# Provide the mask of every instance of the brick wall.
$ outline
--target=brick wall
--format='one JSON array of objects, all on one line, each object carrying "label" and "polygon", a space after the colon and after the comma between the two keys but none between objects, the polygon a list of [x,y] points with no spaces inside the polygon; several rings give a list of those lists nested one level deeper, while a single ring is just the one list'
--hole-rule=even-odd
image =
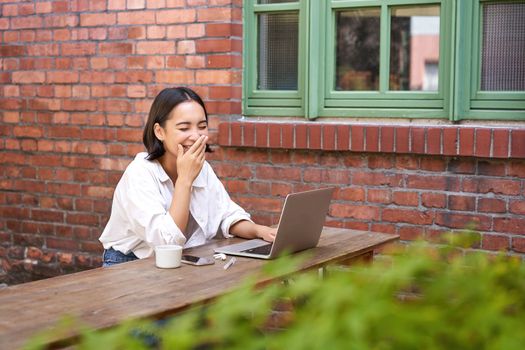
[{"label": "brick wall", "polygon": [[166,86],[185,85],[194,87],[206,101],[211,116],[210,127],[215,131],[221,117],[240,113],[241,69],[242,1],[198,0],[86,0],[15,1],[0,0],[0,149],[0,281],[10,284],[100,266],[102,248],[97,239],[108,218],[113,190],[124,169],[136,153],[143,150],[141,139],[143,126],[153,97]]},{"label": "brick wall", "polygon": [[204,97],[211,115],[210,123],[216,150],[209,159],[234,198],[263,223],[275,223],[285,194],[291,191],[331,184],[339,187],[330,211],[329,225],[398,233],[407,241],[421,236],[431,239],[450,229],[460,229],[470,222],[476,223],[482,237],[480,249],[504,249],[510,254],[525,254],[525,137],[522,125],[499,128],[468,127],[462,128],[402,127],[352,124],[285,122],[236,122],[241,111],[242,0],[122,0],[20,1],[0,0],[0,226],[0,282],[12,284],[100,266],[102,249],[97,239],[108,218],[114,186],[134,154],[142,150],[141,132],[152,99],[164,86],[191,85]]}]

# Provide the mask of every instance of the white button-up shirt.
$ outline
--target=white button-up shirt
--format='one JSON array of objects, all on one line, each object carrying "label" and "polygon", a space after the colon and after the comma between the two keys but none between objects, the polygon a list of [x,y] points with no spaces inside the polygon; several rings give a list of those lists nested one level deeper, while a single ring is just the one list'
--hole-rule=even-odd
[{"label": "white button-up shirt", "polygon": [[205,243],[220,233],[225,237],[231,237],[229,230],[234,223],[243,220],[250,220],[250,216],[239,206],[231,200],[224,187],[209,164],[205,162],[201,171],[192,184],[189,210],[190,212],[187,228],[188,235],[184,235],[169,213],[169,208],[171,204],[174,190],[174,184],[157,160],[152,161],[146,160],[147,153],[143,152],[136,155],[135,159],[130,163],[116,187],[114,194],[110,218],[100,238],[105,249],[112,248],[126,254],[133,252],[139,259],[151,256],[155,246],[163,244],[176,244],[188,247],[200,245]]}]

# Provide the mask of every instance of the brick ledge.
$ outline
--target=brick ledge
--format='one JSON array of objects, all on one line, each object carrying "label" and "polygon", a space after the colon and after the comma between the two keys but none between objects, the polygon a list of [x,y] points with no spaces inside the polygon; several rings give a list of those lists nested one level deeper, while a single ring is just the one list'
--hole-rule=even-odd
[{"label": "brick ledge", "polygon": [[469,156],[495,158],[525,158],[525,128],[513,127],[507,128],[484,126],[387,125],[367,124],[342,124],[311,122],[276,122],[231,121],[219,123],[218,145],[228,147],[243,147],[289,149],[307,149],[331,151],[374,152],[390,153],[456,156]]}]

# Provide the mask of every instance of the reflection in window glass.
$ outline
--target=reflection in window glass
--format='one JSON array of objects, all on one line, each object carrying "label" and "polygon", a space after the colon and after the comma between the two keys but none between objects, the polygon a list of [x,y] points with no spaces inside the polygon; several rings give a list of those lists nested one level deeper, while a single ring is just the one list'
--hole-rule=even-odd
[{"label": "reflection in window glass", "polygon": [[297,90],[298,80],[298,42],[299,38],[298,25],[298,13],[276,13],[272,14],[262,14],[258,16],[259,21],[258,32],[258,84],[257,88],[260,90]]},{"label": "reflection in window glass", "polygon": [[525,91],[525,3],[519,2],[514,3],[498,3],[484,4],[482,14],[482,26],[481,69],[481,90],[486,91]]},{"label": "reflection in window glass", "polygon": [[391,31],[390,54],[390,77],[389,89],[401,91],[438,91],[437,71],[432,67],[439,67],[440,25],[440,6],[419,6],[417,7],[405,7],[391,8]]},{"label": "reflection in window glass", "polygon": [[336,14],[336,65],[335,90],[379,90],[380,28],[380,9],[373,9],[362,9],[341,11]]}]

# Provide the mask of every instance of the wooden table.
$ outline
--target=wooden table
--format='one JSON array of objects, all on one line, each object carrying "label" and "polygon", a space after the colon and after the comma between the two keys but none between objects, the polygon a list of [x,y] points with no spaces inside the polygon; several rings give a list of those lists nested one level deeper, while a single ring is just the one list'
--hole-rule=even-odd
[{"label": "wooden table", "polygon": [[[175,313],[197,303],[205,302],[229,292],[240,284],[248,276],[258,275],[261,267],[268,262],[264,260],[237,257],[237,263],[227,270],[223,269],[224,262],[220,261],[213,265],[199,267],[186,265],[176,269],[159,269],[154,266],[154,258],[143,259],[106,268],[100,268],[9,287],[0,290],[0,349],[16,349],[22,347],[28,339],[42,331],[53,330],[57,324],[66,314],[95,329],[102,329],[114,326],[128,319],[161,318]],[[377,248],[400,237],[393,235],[373,233],[344,229],[324,228],[319,244],[316,248],[298,254],[310,254],[308,259],[297,271],[323,267],[329,264],[343,263],[346,261],[369,255]],[[227,240],[218,240],[206,245],[186,250],[185,252],[202,256],[212,256],[214,247],[232,243],[240,239],[235,238]],[[48,340],[58,346],[72,340],[78,334],[76,329],[71,329],[68,334],[55,334]],[[261,275],[257,282],[262,284],[270,281],[270,277]]]}]

